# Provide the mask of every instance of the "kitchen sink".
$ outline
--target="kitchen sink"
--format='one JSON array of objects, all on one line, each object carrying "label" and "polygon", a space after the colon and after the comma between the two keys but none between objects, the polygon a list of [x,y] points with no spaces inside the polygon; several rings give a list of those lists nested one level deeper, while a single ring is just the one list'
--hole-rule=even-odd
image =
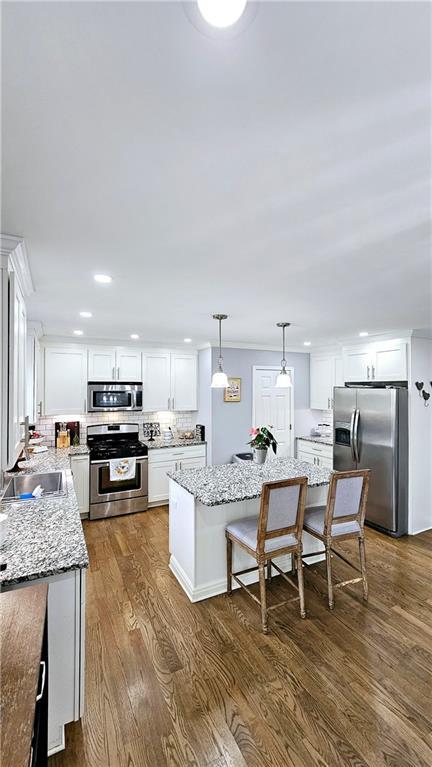
[{"label": "kitchen sink", "polygon": [[12,477],[7,485],[1,500],[4,503],[25,500],[38,500],[32,496],[26,499],[22,499],[20,495],[31,493],[39,485],[43,488],[43,493],[40,498],[63,496],[67,495],[67,490],[64,472],[58,471],[51,472],[17,475]]}]

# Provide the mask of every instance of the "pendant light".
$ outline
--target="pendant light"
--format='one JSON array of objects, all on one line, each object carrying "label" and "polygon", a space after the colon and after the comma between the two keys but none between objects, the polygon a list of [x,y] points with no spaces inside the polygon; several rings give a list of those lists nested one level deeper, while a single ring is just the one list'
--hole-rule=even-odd
[{"label": "pendant light", "polygon": [[291,323],[287,322],[279,322],[276,326],[282,328],[283,340],[283,354],[281,362],[281,371],[278,375],[275,384],[277,388],[290,388],[292,385],[291,377],[290,373],[286,371],[285,346],[285,331],[286,327],[289,327]]},{"label": "pendant light", "polygon": [[228,378],[226,374],[223,370],[223,361],[221,347],[221,321],[227,319],[227,315],[223,314],[214,314],[212,319],[218,320],[219,324],[219,355],[218,366],[217,371],[215,371],[212,377],[211,388],[227,388],[228,384]]}]

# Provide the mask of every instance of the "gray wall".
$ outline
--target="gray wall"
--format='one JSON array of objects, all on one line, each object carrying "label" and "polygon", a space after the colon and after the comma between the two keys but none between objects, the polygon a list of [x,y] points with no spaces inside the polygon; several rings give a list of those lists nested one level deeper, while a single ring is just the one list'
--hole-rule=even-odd
[{"label": "gray wall", "polygon": [[[242,378],[241,403],[224,403],[223,398],[223,390],[217,389],[211,390],[211,420],[212,464],[229,463],[233,453],[246,451],[250,449],[247,444],[252,417],[252,378],[254,365],[280,365],[281,353],[269,351],[223,348],[224,368],[228,375]],[[309,379],[310,355],[306,353],[286,353],[287,367],[294,367],[294,436],[300,436],[310,433],[310,428],[315,420],[309,408]],[[212,349],[212,370],[217,369],[218,349]]]}]

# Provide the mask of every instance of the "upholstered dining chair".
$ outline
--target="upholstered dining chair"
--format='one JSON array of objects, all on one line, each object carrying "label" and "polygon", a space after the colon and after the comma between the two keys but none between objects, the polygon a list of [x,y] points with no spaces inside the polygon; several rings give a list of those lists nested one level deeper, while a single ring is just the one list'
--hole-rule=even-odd
[{"label": "upholstered dining chair", "polygon": [[[307,476],[280,481],[267,482],[262,485],[260,512],[258,516],[231,522],[226,529],[227,553],[227,594],[232,594],[232,578],[261,606],[262,631],[268,633],[268,612],[299,598],[301,618],[306,618],[302,561],[302,531],[307,489]],[[298,591],[298,595],[267,608],[266,591],[266,564],[267,566],[267,577],[270,581],[272,566],[291,585]],[[256,559],[257,565],[234,573],[232,569],[232,546],[233,542],[243,548],[248,554]],[[292,572],[295,572],[294,557],[297,561],[297,584],[274,563],[273,558],[285,554],[292,554]],[[257,598],[238,576],[259,569],[260,599]]]},{"label": "upholstered dining chair", "polygon": [[[325,551],[329,609],[334,609],[334,589],[362,582],[364,601],[368,600],[368,588],[364,533],[364,525],[370,474],[370,469],[339,472],[335,472],[331,474],[326,505],[306,508],[304,519],[304,530],[323,542]],[[360,577],[334,583],[332,579],[332,554],[336,555],[352,568],[360,573]],[[359,547],[360,569],[334,548],[334,543],[349,539],[357,539]],[[311,556],[316,556],[316,552],[302,556],[304,561]]]}]

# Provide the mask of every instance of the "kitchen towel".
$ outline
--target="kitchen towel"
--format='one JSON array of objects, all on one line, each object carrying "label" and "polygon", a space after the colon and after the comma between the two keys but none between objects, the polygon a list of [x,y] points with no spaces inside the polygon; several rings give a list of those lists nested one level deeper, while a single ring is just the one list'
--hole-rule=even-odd
[{"label": "kitchen towel", "polygon": [[136,467],[136,458],[128,458],[112,459],[109,461],[110,471],[110,481],[119,481],[132,479],[135,477]]}]

